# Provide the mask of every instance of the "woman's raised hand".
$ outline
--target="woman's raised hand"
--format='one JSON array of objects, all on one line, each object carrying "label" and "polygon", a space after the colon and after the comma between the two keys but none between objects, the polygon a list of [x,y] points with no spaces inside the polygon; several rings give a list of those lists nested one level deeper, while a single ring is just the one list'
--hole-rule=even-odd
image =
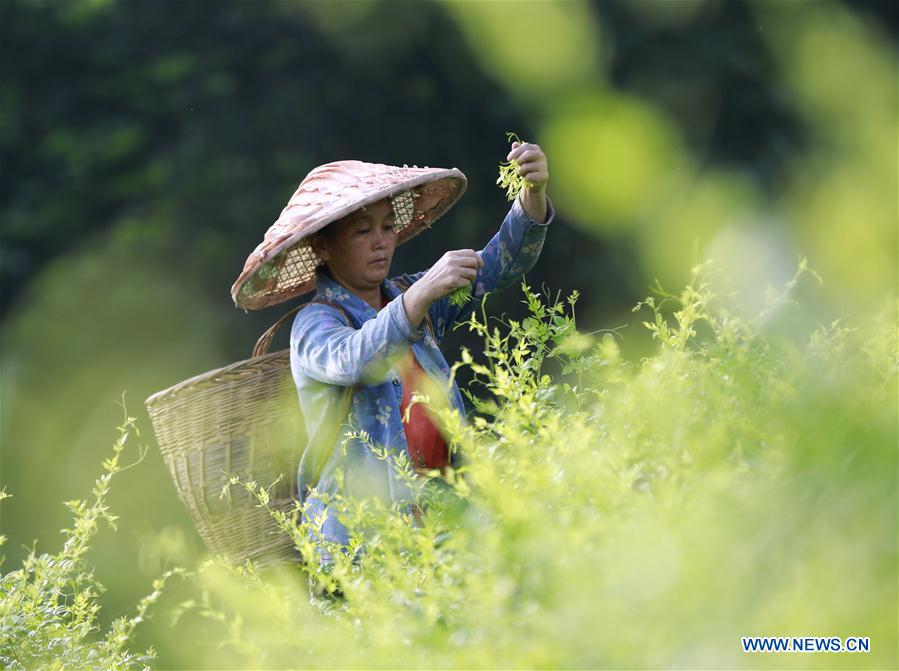
[{"label": "woman's raised hand", "polygon": [[515,141],[505,160],[515,160],[519,165],[518,174],[526,179],[528,183],[527,189],[536,195],[545,193],[549,178],[549,171],[547,158],[540,146],[534,143],[522,143]]},{"label": "woman's raised hand", "polygon": [[549,178],[549,171],[547,157],[539,145],[532,143],[524,143],[514,142],[510,151],[507,156],[507,160],[516,160],[519,165],[518,174],[525,178],[528,184],[519,195],[522,205],[529,215],[537,222],[545,222],[548,213],[546,199],[546,191]]}]

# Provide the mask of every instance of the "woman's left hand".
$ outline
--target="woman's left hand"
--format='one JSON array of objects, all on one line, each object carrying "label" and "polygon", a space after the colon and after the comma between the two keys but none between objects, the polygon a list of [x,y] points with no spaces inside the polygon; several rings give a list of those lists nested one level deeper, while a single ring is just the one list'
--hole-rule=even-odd
[{"label": "woman's left hand", "polygon": [[515,160],[519,163],[518,174],[528,181],[528,190],[537,193],[545,192],[549,177],[548,163],[546,156],[538,144],[530,143],[525,143],[513,142],[511,150],[507,156],[507,160]]},{"label": "woman's left hand", "polygon": [[535,221],[543,223],[547,217],[546,189],[549,178],[548,162],[545,154],[537,144],[514,142],[511,150],[507,156],[507,160],[515,160],[519,163],[518,174],[527,179],[527,186],[520,192],[519,197],[525,210]]}]

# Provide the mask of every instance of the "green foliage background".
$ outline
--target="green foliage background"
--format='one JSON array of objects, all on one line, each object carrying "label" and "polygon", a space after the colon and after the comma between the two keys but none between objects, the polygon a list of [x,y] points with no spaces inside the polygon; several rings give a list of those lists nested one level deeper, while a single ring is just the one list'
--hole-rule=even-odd
[{"label": "green foliage background", "polygon": [[[618,458],[669,469],[683,438],[712,446],[700,466],[680,471],[694,487],[692,512],[680,519],[678,486],[628,527],[634,483],[646,474],[622,475],[624,466],[583,471],[596,481],[560,480],[583,497],[572,514],[604,509],[610,526],[568,523],[558,541],[585,545],[590,534],[601,539],[594,552],[559,563],[537,544],[550,519],[523,512],[523,536],[503,508],[492,537],[537,558],[517,575],[549,571],[549,590],[568,606],[533,614],[555,641],[596,633],[597,621],[624,623],[600,640],[603,656],[553,657],[556,647],[521,651],[521,664],[679,665],[756,663],[733,654],[741,632],[816,634],[839,609],[848,635],[878,635],[887,653],[853,663],[895,666],[896,524],[895,396],[897,204],[896,10],[890,3],[654,2],[223,2],[5,1],[0,4],[0,309],[3,313],[0,395],[0,479],[14,496],[1,509],[7,571],[20,565],[37,537],[40,550],[55,551],[70,514],[60,502],[84,497],[106,452],[122,392],[151,448],[144,463],[122,474],[108,501],[123,520],[119,533],[98,535],[88,556],[104,584],[102,621],[130,610],[172,561],[187,565],[203,550],[151,439],[141,399],[188,377],[247,356],[255,339],[282,310],[247,315],[232,306],[227,291],[244,262],[301,178],[315,165],[341,158],[460,167],[469,177],[469,192],[438,227],[397,250],[395,272],[419,270],[449,248],[479,247],[492,236],[508,205],[494,184],[508,129],[542,145],[551,164],[549,193],[559,214],[529,284],[579,292],[578,327],[582,332],[616,328],[621,366],[648,357],[670,370],[633,307],[658,277],[666,288],[688,285],[695,265],[713,256],[723,270],[706,279],[721,308],[747,319],[762,312],[765,336],[805,351],[817,331],[824,357],[798,374],[770,373],[775,390],[753,375],[797,353],[749,351],[724,366],[746,367],[735,406],[715,372],[723,350],[703,363],[676,360],[681,394],[655,396],[665,385],[644,368],[617,411],[610,395],[611,432],[643,419],[652,438],[621,435],[608,444],[625,446]],[[740,483],[727,460],[739,441],[761,432],[779,441],[761,461],[782,459],[776,497],[764,480]],[[204,618],[180,631],[158,621],[137,630],[168,664],[210,661],[177,657]],[[717,619],[745,625],[679,634],[670,623],[690,623],[691,613],[652,611],[658,604],[690,608],[698,628]],[[444,348],[450,360],[485,349],[482,338],[457,331]],[[792,279],[800,255],[821,275],[790,287],[791,306],[770,299]],[[714,394],[696,426],[672,410],[702,391]],[[491,298],[491,313],[525,317],[516,289]],[[881,397],[869,399],[865,378],[839,367],[868,356],[870,380],[883,378]],[[471,623],[519,614],[520,604],[474,608]],[[618,608],[647,614],[642,639],[620,638],[640,630]],[[524,505],[533,481],[494,499]],[[584,426],[601,445],[610,439],[593,419]],[[467,365],[458,371],[462,385],[478,391]],[[590,594],[605,595],[605,611],[590,610]],[[726,596],[713,604],[701,576]],[[699,338],[714,336],[708,321],[699,321]],[[509,459],[509,474],[535,465]],[[379,661],[398,653],[388,640]],[[472,656],[471,665],[504,659]],[[587,493],[603,487],[599,504]]]}]

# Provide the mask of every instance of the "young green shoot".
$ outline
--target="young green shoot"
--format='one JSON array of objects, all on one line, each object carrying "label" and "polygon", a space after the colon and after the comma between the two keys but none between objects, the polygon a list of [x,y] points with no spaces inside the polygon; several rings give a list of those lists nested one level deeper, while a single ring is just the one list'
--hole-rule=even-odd
[{"label": "young green shoot", "polygon": [[[523,176],[518,174],[519,164],[515,159],[499,163],[499,176],[496,183],[502,188],[506,190],[506,197],[511,202],[517,197],[522,188],[532,186]],[[506,132],[508,141],[522,143],[517,134],[513,132]]]},{"label": "young green shoot", "polygon": [[471,285],[469,284],[454,290],[449,296],[449,300],[450,304],[457,307],[463,305],[469,301],[471,297]]}]

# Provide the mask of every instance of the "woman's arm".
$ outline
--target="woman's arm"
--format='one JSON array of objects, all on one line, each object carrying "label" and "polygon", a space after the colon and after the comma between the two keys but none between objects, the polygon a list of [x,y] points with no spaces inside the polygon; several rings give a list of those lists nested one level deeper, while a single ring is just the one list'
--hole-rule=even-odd
[{"label": "woman's arm", "polygon": [[519,199],[514,202],[500,229],[480,253],[484,261],[484,266],[476,277],[471,298],[467,303],[460,306],[452,306],[447,299],[445,305],[441,302],[436,306],[440,311],[436,321],[445,321],[444,328],[466,318],[472,311],[478,307],[487,293],[503,290],[519,280],[521,276],[532,269],[540,255],[548,226],[554,217],[554,211],[551,204],[546,198],[547,216],[545,223],[538,223],[525,211]]},{"label": "woman's arm", "polygon": [[[465,279],[474,279],[471,298],[463,305],[452,305],[447,298],[447,292],[429,296],[421,285],[426,283],[432,271],[405,276],[405,281],[410,284],[406,306],[411,322],[416,323],[424,314],[422,304],[428,299],[431,319],[434,324],[438,340],[442,340],[446,328],[456,322],[466,318],[482,301],[485,293],[504,289],[533,267],[541,251],[547,228],[555,215],[546,193],[549,177],[548,160],[538,144],[515,142],[507,156],[507,160],[516,160],[519,165],[518,174],[527,180],[527,185],[515,200],[499,231],[477,255],[479,262],[476,273],[466,272]],[[454,286],[464,286],[463,282]]]},{"label": "woman's arm", "polygon": [[[448,297],[444,295],[429,302],[429,311],[439,342],[443,338],[446,328],[465,317],[481,303],[486,293],[501,290],[509,286],[532,268],[540,254],[548,226],[554,218],[554,211],[551,203],[547,197],[545,203],[547,215],[544,223],[537,222],[527,212],[517,198],[506,216],[499,230],[482,250],[476,253],[484,263],[475,275],[472,295],[468,302],[460,306],[450,304]],[[410,321],[415,322],[415,318],[422,319],[424,312],[418,299],[420,295],[428,296],[420,285],[426,273],[420,272],[415,274],[401,276],[406,283],[411,285],[406,294],[409,299],[406,304]]]},{"label": "woman's arm", "polygon": [[312,378],[325,383],[343,386],[381,382],[387,379],[390,369],[408,350],[412,342],[420,339],[424,333],[411,324],[403,305],[402,296],[398,296],[378,312],[377,316],[365,322],[359,330],[351,327],[342,313],[325,304],[312,304],[300,311],[293,323],[291,334],[291,346],[304,372]]}]

